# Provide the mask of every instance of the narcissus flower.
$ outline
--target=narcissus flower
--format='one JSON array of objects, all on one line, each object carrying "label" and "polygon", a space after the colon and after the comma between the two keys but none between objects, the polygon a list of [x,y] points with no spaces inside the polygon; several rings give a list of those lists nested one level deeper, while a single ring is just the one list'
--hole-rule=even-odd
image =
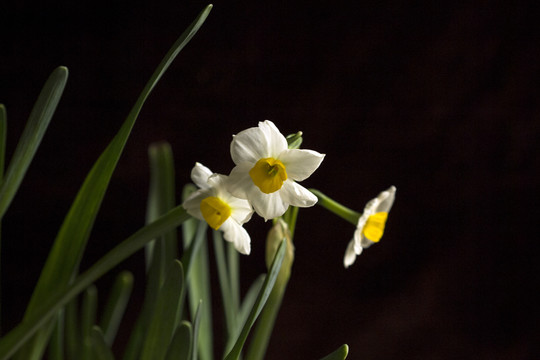
[{"label": "narcissus flower", "polygon": [[257,213],[266,220],[275,218],[284,214],[289,205],[300,207],[311,207],[317,202],[317,197],[305,188],[297,183],[306,179],[318,168],[325,155],[311,150],[289,149],[285,138],[271,121],[259,122],[258,127],[248,128],[234,136],[230,148],[232,159],[236,165],[231,172],[227,184],[227,189],[235,196],[249,201]]},{"label": "narcissus flower", "polygon": [[183,206],[190,215],[201,220],[205,220],[212,229],[223,231],[225,240],[233,243],[236,249],[241,253],[246,255],[250,253],[250,236],[242,226],[245,223],[252,217],[253,210],[248,201],[235,197],[227,191],[224,185],[228,176],[218,174],[214,174],[206,167],[197,162],[191,173],[192,180],[200,189],[196,191],[187,198],[183,204]]},{"label": "narcissus flower", "polygon": [[344,258],[344,265],[346,268],[353,264],[357,256],[361,254],[364,249],[379,241],[383,234],[388,214],[393,204],[395,197],[396,188],[392,185],[388,190],[381,192],[378,196],[367,203],[362,214],[359,218],[353,239],[349,243],[346,250]]}]

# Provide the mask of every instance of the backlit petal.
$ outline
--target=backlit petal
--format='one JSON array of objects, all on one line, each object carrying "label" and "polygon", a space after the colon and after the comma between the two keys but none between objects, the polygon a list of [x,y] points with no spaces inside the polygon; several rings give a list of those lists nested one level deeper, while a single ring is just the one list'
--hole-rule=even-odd
[{"label": "backlit petal", "polygon": [[345,253],[344,260],[344,264],[345,268],[347,268],[355,262],[357,255],[361,255],[362,250],[358,253],[355,251],[354,240],[351,240],[348,245]]},{"label": "backlit petal", "polygon": [[323,160],[325,155],[312,150],[288,149],[279,154],[279,158],[285,166],[289,178],[298,181],[306,180],[320,165]]},{"label": "backlit petal", "polygon": [[275,218],[280,216],[284,214],[288,207],[288,204],[283,201],[280,195],[280,191],[275,192],[270,194],[264,194],[256,187],[248,193],[248,197],[256,212],[267,221],[267,220]]},{"label": "backlit petal", "polygon": [[209,168],[197,162],[193,168],[191,172],[191,178],[194,183],[201,189],[205,189],[210,187],[208,184],[208,179],[212,174],[212,173]]},{"label": "backlit petal", "polygon": [[221,229],[223,231],[225,240],[233,243],[236,250],[243,254],[248,255],[250,254],[250,237],[246,230],[239,224],[231,218],[230,218],[222,224]]},{"label": "backlit petal", "polygon": [[263,121],[265,122],[259,122],[259,127],[263,134],[266,141],[266,151],[268,155],[264,157],[270,157],[277,158],[278,155],[287,149],[288,145],[286,139],[277,128],[274,123],[268,120]]},{"label": "backlit petal", "polygon": [[241,163],[233,168],[225,184],[227,190],[233,195],[239,198],[244,199],[249,199],[247,194],[249,190],[256,187],[253,182],[249,174],[249,170],[251,169],[253,165],[248,163]]},{"label": "backlit petal", "polygon": [[299,207],[311,207],[317,203],[317,197],[307,189],[291,180],[288,180],[284,182],[283,186],[279,192],[283,201],[291,205]]}]

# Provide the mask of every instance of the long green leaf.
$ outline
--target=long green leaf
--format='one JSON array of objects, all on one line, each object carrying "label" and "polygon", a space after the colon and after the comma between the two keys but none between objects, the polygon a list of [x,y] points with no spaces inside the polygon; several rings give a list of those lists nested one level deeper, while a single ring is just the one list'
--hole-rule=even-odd
[{"label": "long green leaf", "polygon": [[104,339],[108,346],[112,346],[127,305],[133,286],[133,276],[131,272],[127,271],[122,271],[117,277],[110,293],[109,298],[105,306],[103,314],[100,323],[100,328],[103,329]]},{"label": "long green leaf", "polygon": [[[6,140],[7,134],[7,116],[5,106],[2,104],[0,104],[0,188],[2,185],[4,173],[5,159]],[[2,253],[2,249],[1,242],[2,238],[1,221],[1,216],[0,218],[0,256]],[[1,280],[0,283],[0,314],[2,309],[2,301]],[[0,337],[2,333],[2,326],[1,315],[0,318]],[[1,266],[1,255],[0,258],[0,280],[2,275]]]},{"label": "long green leaf", "polygon": [[348,354],[349,348],[347,344],[345,344],[330,354],[319,360],[345,360]]},{"label": "long green leaf", "polygon": [[221,292],[223,307],[226,332],[226,338],[230,339],[236,327],[238,312],[238,308],[235,306],[232,293],[231,280],[229,275],[230,269],[225,258],[224,241],[220,231],[213,231],[214,252],[215,254],[219,284]]},{"label": "long green leaf", "polygon": [[94,356],[92,348],[92,330],[96,323],[97,303],[97,289],[95,285],[90,285],[85,291],[83,297],[81,309],[81,325],[83,346],[82,347],[82,360],[92,360]]},{"label": "long green leaf", "polygon": [[[200,330],[198,338],[198,349],[200,360],[213,360],[213,355],[212,351],[213,345],[213,335],[212,328],[210,278],[208,248],[207,242],[203,240],[200,250],[197,255],[193,257],[189,278],[187,285],[187,293],[189,301],[189,307],[191,318],[193,319],[199,305],[200,300],[203,300],[202,306],[205,307],[203,311],[206,315],[201,319]],[[186,249],[196,240],[197,219],[192,219],[183,224],[183,244]],[[183,202],[196,188],[192,184],[188,184],[183,189],[182,198]],[[197,236],[202,236],[206,237],[206,225],[203,233],[199,232]]]},{"label": "long green leaf", "polygon": [[184,277],[182,265],[177,259],[170,266],[164,283],[159,292],[155,309],[144,344],[142,349],[141,360],[159,360],[164,359],[171,340],[174,334],[176,315],[177,310],[184,284]]},{"label": "long green leaf", "polygon": [[234,343],[241,331],[247,319],[250,312],[254,305],[257,298],[258,294],[262,287],[265,277],[264,273],[255,279],[246,293],[243,300],[238,312],[236,322],[236,327],[229,336],[225,348],[225,354],[229,353]]},{"label": "long green leaf", "polygon": [[182,321],[178,327],[169,346],[165,360],[191,360],[192,342],[192,327],[190,323],[186,321]]},{"label": "long green leaf", "polygon": [[198,360],[197,346],[198,342],[198,338],[200,334],[200,323],[202,316],[203,309],[202,308],[202,300],[199,300],[199,305],[195,314],[193,325],[193,331],[191,360]]},{"label": "long green leaf", "polygon": [[92,352],[92,359],[99,360],[114,360],[114,356],[111,350],[105,340],[104,335],[101,329],[97,326],[93,326],[90,335],[90,341]]},{"label": "long green leaf", "polygon": [[0,189],[0,219],[4,216],[16,193],[40,144],[60,99],[66,84],[68,75],[68,71],[66,67],[58,67],[51,74],[45,84],[34,106],[24,130],[14,152],[13,156],[7,169],[4,180]]},{"label": "long green leaf", "polygon": [[2,186],[4,174],[5,160],[6,141],[7,137],[7,115],[5,106],[2,104],[0,104],[0,187]]},{"label": "long green leaf", "polygon": [[235,360],[239,359],[241,352],[250,330],[255,322],[258,316],[262,310],[274,285],[281,267],[287,246],[286,240],[283,240],[275,256],[268,273],[265,279],[262,287],[258,294],[257,299],[251,311],[233,348],[225,358],[225,360]]},{"label": "long green leaf", "polygon": [[[164,280],[167,267],[177,256],[176,233],[175,229],[147,244],[145,248],[147,274],[146,278],[145,295],[142,309],[139,314],[124,353],[124,360],[133,360],[138,359],[155,309],[158,294]],[[149,147],[150,181],[146,221],[150,222],[165,213],[173,207],[175,202],[174,167],[172,152],[169,143],[154,143]]]},{"label": "long green leaf", "polygon": [[[96,162],[84,182],[77,196],[64,221],[39,279],[25,314],[23,321],[27,321],[32,315],[38,312],[40,305],[59,291],[65,288],[76,273],[93,224],[114,170],[126,143],[132,128],[144,103],[159,80],[177,55],[198,30],[208,15],[212,6],[208,5],[199,15],[196,19],[180,37],[165,56],[149,80],[117,134]],[[24,358],[35,360],[39,359],[48,340],[52,328],[49,324],[37,333],[34,341],[25,348]]]},{"label": "long green leaf", "polygon": [[50,321],[55,314],[72,299],[106,273],[137,251],[143,248],[149,241],[173,228],[177,227],[190,217],[182,207],[178,206],[152,223],[145,226],[111,250],[91,267],[77,278],[71,285],[55,294],[42,305],[35,314],[29,317],[26,321],[21,323],[0,339],[0,360],[8,359],[11,356],[43,326]]}]

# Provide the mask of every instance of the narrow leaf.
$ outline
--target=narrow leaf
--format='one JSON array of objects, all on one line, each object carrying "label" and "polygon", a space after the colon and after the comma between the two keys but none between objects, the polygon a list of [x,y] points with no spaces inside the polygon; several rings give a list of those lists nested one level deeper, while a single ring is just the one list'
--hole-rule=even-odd
[{"label": "narrow leaf", "polygon": [[28,318],[27,321],[21,323],[0,339],[0,360],[8,359],[11,356],[43,326],[67,303],[102,276],[137,251],[141,249],[151,240],[169,230],[180,225],[190,217],[182,207],[178,206],[154,222],[144,227],[118,245],[110,251],[85,272],[75,279],[73,283],[65,289],[57,292],[40,307],[36,313]]},{"label": "narrow leaf", "polygon": [[180,325],[176,330],[172,340],[167,351],[166,360],[191,360],[192,342],[192,327],[190,323],[186,321],[182,321]]},{"label": "narrow leaf", "polygon": [[176,313],[183,288],[184,279],[182,264],[176,259],[170,266],[164,283],[158,295],[156,306],[142,350],[141,360],[159,360],[164,359],[174,332]]},{"label": "narrow leaf", "polygon": [[286,240],[283,240],[277,252],[267,275],[265,278],[263,285],[257,297],[256,301],[236,342],[229,354],[225,358],[225,360],[234,360],[239,359],[242,349],[250,330],[263,308],[274,285],[281,267],[287,246]]},{"label": "narrow leaf", "polygon": [[193,338],[191,360],[198,360],[197,351],[198,338],[200,334],[200,323],[202,315],[201,316],[202,310],[202,303],[203,301],[201,300],[197,309],[194,320],[193,327]]},{"label": "narrow leaf", "polygon": [[[65,288],[76,273],[93,224],[114,170],[142,106],[159,80],[180,51],[193,36],[201,26],[211,9],[211,5],[208,5],[175,43],[158,66],[143,90],[119,131],[111,142],[95,163],[79,191],[63,223],[40,277],[26,311],[23,321],[27,321],[33,314],[38,313],[40,305]],[[47,326],[37,333],[34,343],[28,347],[28,358],[34,360],[40,358],[50,333],[52,326]]]},{"label": "narrow leaf", "polygon": [[244,325],[250,312],[254,305],[257,298],[258,294],[262,287],[265,277],[262,273],[259,277],[257,277],[248,290],[243,300],[238,313],[236,322],[236,326],[228,337],[227,339],[227,343],[225,347],[225,354],[229,353],[233,345]]},{"label": "narrow leaf", "polygon": [[123,271],[117,277],[110,293],[109,298],[105,306],[103,314],[100,323],[100,328],[103,329],[104,337],[106,344],[112,346],[125,311],[133,286],[133,276],[131,272]]},{"label": "narrow leaf", "polygon": [[348,354],[349,348],[347,344],[345,344],[330,354],[321,359],[322,360],[342,360],[346,359]]},{"label": "narrow leaf", "polygon": [[[66,67],[58,67],[51,74],[45,84],[33,108],[6,172],[4,180],[0,189],[0,219],[2,218],[14,197],[40,144],[61,97],[68,77],[68,71]],[[0,113],[4,113],[0,118],[5,118],[5,110],[1,107]]]},{"label": "narrow leaf", "polygon": [[92,360],[94,356],[92,348],[92,341],[91,336],[92,330],[96,322],[97,304],[97,289],[95,285],[91,285],[85,290],[82,301],[81,312],[81,319],[82,345],[82,360]]},{"label": "narrow leaf", "polygon": [[90,341],[91,347],[93,354],[92,359],[99,360],[114,360],[114,356],[110,348],[106,342],[102,330],[97,326],[93,326],[90,335]]}]

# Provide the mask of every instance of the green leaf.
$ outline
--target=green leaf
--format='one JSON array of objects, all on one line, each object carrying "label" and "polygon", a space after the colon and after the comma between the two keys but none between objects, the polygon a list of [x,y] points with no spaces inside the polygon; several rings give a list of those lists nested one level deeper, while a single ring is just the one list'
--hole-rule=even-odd
[{"label": "green leaf", "polygon": [[94,356],[92,348],[92,343],[91,336],[92,330],[95,325],[96,321],[97,305],[97,289],[93,284],[85,290],[84,295],[82,300],[81,313],[81,326],[83,346],[82,349],[82,360],[92,360]]},{"label": "green leaf", "polygon": [[97,326],[93,326],[90,335],[90,347],[92,350],[92,355],[91,360],[114,360],[114,356],[111,350],[105,340],[104,335],[101,329]]},{"label": "green leaf", "polygon": [[75,279],[75,281],[65,289],[59,291],[50,298],[46,300],[34,315],[29,316],[27,320],[21,323],[0,339],[0,360],[6,360],[11,356],[43,326],[48,323],[55,314],[72,299],[106,273],[137,251],[141,249],[151,240],[167,231],[180,225],[190,217],[182,207],[178,206],[152,223],[147,225],[122,242],[110,251],[86,271]]},{"label": "green leaf", "polygon": [[[211,9],[212,5],[208,5],[199,15],[196,19],[180,37],[165,56],[149,80],[119,131],[111,142],[96,162],[85,180],[78,194],[63,223],[40,277],[26,311],[23,321],[27,321],[34,314],[39,313],[39,309],[43,303],[65,288],[76,273],[91,230],[111,177],[137,117],[145,101],[166,70],[180,51],[194,35],[203,23]],[[36,360],[40,358],[49,336],[52,328],[49,324],[38,332],[33,343],[26,347],[26,358]]]},{"label": "green leaf", "polygon": [[48,360],[63,360],[64,358],[64,312],[60,311],[58,314],[53,332],[51,338],[48,349]]},{"label": "green leaf", "polygon": [[180,325],[177,328],[167,351],[166,360],[191,360],[192,342],[192,327],[190,323],[186,321],[182,321]]},{"label": "green leaf", "polygon": [[268,273],[259,292],[254,305],[233,348],[225,358],[225,360],[234,360],[239,359],[243,346],[252,327],[263,308],[274,285],[281,267],[287,246],[286,240],[283,240],[275,256]]},{"label": "green leaf", "polygon": [[[167,268],[176,257],[178,251],[177,246],[176,232],[174,229],[169,232],[147,244],[145,248],[147,276],[143,306],[130,337],[124,356],[124,360],[134,360],[138,358],[156,306],[157,296],[164,280]],[[175,202],[174,163],[171,148],[167,142],[152,144],[149,148],[150,176],[150,184],[147,207],[147,223],[152,221],[172,208]]]},{"label": "green leaf", "polygon": [[[6,172],[4,180],[0,189],[0,219],[4,216],[16,193],[40,144],[60,99],[67,81],[68,71],[67,67],[58,67],[52,73],[46,82],[33,108]],[[0,118],[5,118],[5,108],[0,113],[4,113]]]},{"label": "green leaf", "polygon": [[80,353],[80,349],[82,346],[81,328],[80,326],[78,310],[78,297],[73,297],[67,304],[64,309],[65,315],[65,343],[66,357],[69,359],[75,359]]},{"label": "green leaf", "polygon": [[[149,148],[150,175],[150,185],[147,212],[147,222],[150,222],[173,208],[175,204],[175,182],[174,161],[171,148],[169,144],[165,142],[151,144]],[[160,249],[162,254],[156,254],[159,264],[158,280],[160,284],[164,277],[167,266],[176,258],[178,253],[177,244],[176,231],[172,230],[156,241],[161,243]],[[152,260],[154,242],[147,245],[147,262]]]},{"label": "green leaf", "polygon": [[347,344],[345,344],[330,354],[321,359],[322,360],[342,360],[346,359],[348,354],[349,348]]},{"label": "green leaf", "polygon": [[[234,281],[238,287],[238,279],[233,279],[230,263],[226,259],[224,247],[224,241],[220,231],[213,231],[213,238],[217,270],[222,298],[224,313],[226,333],[226,338],[230,340],[232,335],[237,327],[237,319],[239,307],[237,302],[236,294],[234,294],[239,288],[233,288],[232,282]],[[235,272],[234,276],[238,277],[238,273],[236,273],[238,266],[233,265]],[[232,262],[239,260],[232,258]]]},{"label": "green leaf", "polygon": [[200,323],[202,315],[201,316],[202,310],[202,300],[199,300],[199,305],[195,314],[193,328],[193,338],[191,360],[198,360],[197,351],[198,338],[200,334]]},{"label": "green leaf", "polygon": [[131,272],[127,271],[123,271],[118,275],[112,288],[100,322],[100,328],[103,329],[104,338],[107,345],[112,346],[127,305],[133,286],[133,276]]},{"label": "green leaf", "polygon": [[254,305],[257,298],[258,294],[262,287],[265,278],[265,274],[261,274],[261,275],[257,277],[248,290],[243,300],[236,318],[236,326],[228,337],[227,342],[225,349],[225,354],[227,354],[231,349],[246,321],[250,312]]},{"label": "green leaf", "polygon": [[5,165],[5,152],[6,148],[7,130],[7,115],[5,106],[2,104],[0,104],[0,188],[2,187]]},{"label": "green leaf", "polygon": [[[0,189],[3,181],[5,161],[5,157],[7,126],[7,116],[5,106],[2,104],[0,104]],[[1,216],[0,219],[0,254],[2,254],[1,241],[2,236],[1,235]],[[0,314],[2,309],[2,298],[1,286],[0,287]],[[0,336],[2,333],[2,328],[1,326],[2,322],[0,316]],[[0,258],[0,279],[1,277],[1,256]],[[1,285],[1,280],[0,284]]]},{"label": "green leaf", "polygon": [[166,352],[174,333],[176,314],[184,283],[182,264],[178,260],[174,260],[169,269],[164,283],[159,292],[155,309],[144,344],[142,349],[141,360],[159,360],[164,359]]}]

